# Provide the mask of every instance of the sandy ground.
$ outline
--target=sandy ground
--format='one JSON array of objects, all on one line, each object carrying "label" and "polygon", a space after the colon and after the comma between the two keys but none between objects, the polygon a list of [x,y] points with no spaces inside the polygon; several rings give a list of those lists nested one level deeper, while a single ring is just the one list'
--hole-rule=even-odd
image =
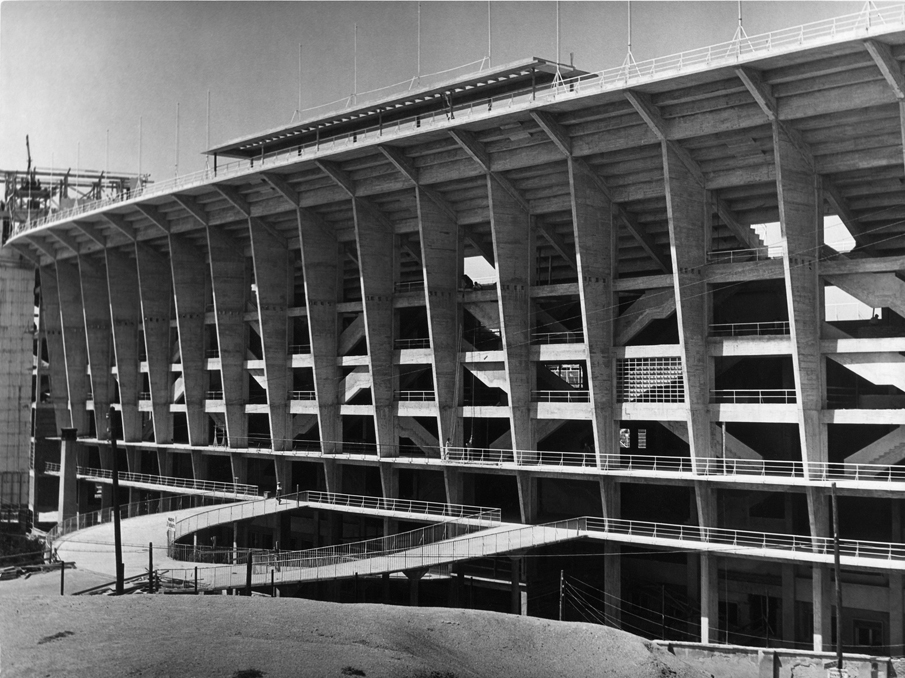
[{"label": "sandy ground", "polygon": [[[303,678],[355,676],[398,678],[532,678],[592,676],[611,678],[698,678],[709,675],[630,634],[595,625],[559,622],[486,612],[437,608],[413,608],[365,604],[345,605],[288,598],[136,595],[117,598],[100,596],[60,597],[58,573],[0,583],[0,674],[3,678],[63,676],[70,677]],[[97,574],[66,571],[69,580],[83,588],[97,583]]]}]

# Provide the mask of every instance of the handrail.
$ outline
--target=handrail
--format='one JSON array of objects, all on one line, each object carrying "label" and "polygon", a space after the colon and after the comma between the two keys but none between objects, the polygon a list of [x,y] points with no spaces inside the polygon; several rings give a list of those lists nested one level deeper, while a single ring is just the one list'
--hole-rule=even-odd
[{"label": "handrail", "polygon": [[208,168],[160,182],[152,183],[122,195],[88,202],[16,225],[12,237],[54,222],[68,220],[85,213],[130,201],[196,186],[229,177],[255,172],[255,165],[291,164],[318,155],[322,149],[333,151],[367,140],[381,140],[388,135],[403,134],[440,124],[447,126],[458,124],[455,119],[466,119],[519,105],[536,105],[562,98],[621,89],[649,81],[729,64],[736,64],[761,57],[893,30],[896,24],[905,25],[905,5],[879,8],[868,6],[866,11],[738,39],[640,62],[635,62],[554,82],[523,93],[503,95],[401,120],[386,126],[381,125],[357,130],[325,140],[311,142],[249,160],[239,160],[222,165],[215,170]]},{"label": "handrail", "polygon": [[589,391],[586,389],[560,389],[558,390],[535,390],[531,392],[533,402],[562,403],[585,403],[589,402]]},{"label": "handrail", "polygon": [[433,402],[435,399],[435,392],[431,390],[412,391],[406,390],[395,391],[395,401],[416,402]]},{"label": "handrail", "polygon": [[[210,481],[119,471],[118,476],[121,481],[160,485],[204,491],[228,493],[235,495],[257,496],[259,489],[257,485]],[[113,470],[76,466],[76,473],[85,477],[94,478],[113,479]],[[52,462],[46,462],[45,472],[56,473],[60,472],[60,464]]]},{"label": "handrail", "polygon": [[313,391],[306,391],[300,390],[298,391],[291,391],[290,394],[292,400],[301,401],[311,401],[316,400],[316,392],[312,390]]},{"label": "handrail", "polygon": [[300,344],[291,344],[289,347],[289,353],[292,355],[303,354],[307,354],[311,352],[311,345],[308,343],[304,343]]},{"label": "handrail", "polygon": [[765,321],[763,322],[725,323],[715,323],[710,325],[711,335],[716,336],[761,336],[790,335],[790,325],[789,321]]},{"label": "handrail", "polygon": [[796,389],[711,389],[711,402],[723,404],[793,404],[797,402]]},{"label": "handrail", "polygon": [[[119,516],[123,519],[134,516],[154,514],[191,508],[200,501],[203,504],[219,504],[231,501],[231,498],[206,495],[192,495],[186,494],[135,502],[120,507]],[[56,540],[70,533],[96,525],[111,522],[114,514],[112,508],[105,508],[96,511],[77,515],[57,523],[46,535],[46,543],[51,544]]]},{"label": "handrail", "polygon": [[495,517],[499,523],[500,510],[495,508],[400,499],[394,499],[315,491],[303,491],[298,493],[283,495],[278,502],[257,501],[236,503],[198,512],[176,522],[174,541],[186,535],[213,525],[267,515],[283,510],[282,503],[288,504],[315,503],[337,505],[372,510],[380,510],[438,516],[449,518],[473,518],[486,515]]},{"label": "handrail", "polygon": [[584,342],[584,334],[582,330],[576,331],[544,332],[533,332],[531,335],[531,343],[543,345],[550,344],[571,344]]},{"label": "handrail", "polygon": [[431,347],[430,338],[426,337],[422,338],[394,339],[394,348],[402,350],[407,349],[418,349],[429,348]]}]

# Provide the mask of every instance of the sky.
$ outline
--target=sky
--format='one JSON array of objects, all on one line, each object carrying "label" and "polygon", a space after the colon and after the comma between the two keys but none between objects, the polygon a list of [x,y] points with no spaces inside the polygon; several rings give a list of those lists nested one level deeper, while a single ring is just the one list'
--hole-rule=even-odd
[{"label": "sky", "polygon": [[[158,181],[204,168],[204,148],[238,138],[291,123],[300,105],[306,109],[333,103],[304,116],[341,109],[353,89],[355,27],[357,23],[357,92],[362,93],[409,80],[418,74],[418,2],[140,2],[54,2],[7,0],[0,3],[0,170],[26,168],[25,134],[29,134],[34,165],[43,168],[76,168],[135,173],[140,169]],[[472,64],[458,73],[475,71],[490,51],[494,66],[533,56],[556,60],[557,2],[459,2],[425,1],[420,3],[421,25],[420,74],[425,75]],[[738,25],[739,5],[746,34],[751,35],[860,11],[864,2],[775,1],[771,2],[701,1],[635,2],[630,5],[632,54],[637,61],[732,40]],[[559,2],[560,58],[588,72],[621,65],[627,53],[629,4],[625,2]],[[393,93],[390,88],[358,100]]]}]

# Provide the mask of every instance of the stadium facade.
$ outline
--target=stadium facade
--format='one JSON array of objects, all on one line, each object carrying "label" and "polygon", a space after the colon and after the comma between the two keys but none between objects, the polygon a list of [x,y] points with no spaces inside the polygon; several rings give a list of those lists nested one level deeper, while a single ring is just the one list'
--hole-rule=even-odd
[{"label": "stadium facade", "polygon": [[[527,525],[584,515],[605,519],[601,544],[536,550],[517,562],[529,613],[547,613],[531,595],[559,577],[559,567],[578,568],[598,584],[606,620],[652,635],[824,649],[834,636],[830,485],[836,485],[845,593],[842,638],[847,647],[900,652],[905,638],[903,603],[905,476],[905,135],[905,17],[898,6],[595,74],[534,58],[212,148],[208,170],[16,224],[2,251],[4,368],[33,365],[32,454],[28,450],[27,368],[3,379],[4,453],[7,473],[32,473],[30,509],[58,520],[110,504],[111,451],[106,412],[115,409],[131,500],[175,492],[251,494],[304,489],[497,507],[506,521]],[[295,548],[357,539],[395,529],[392,521],[341,520],[328,530],[310,516],[278,525],[252,524],[241,536],[247,546]],[[839,288],[875,311],[862,319],[839,320],[824,301],[827,288]],[[857,246],[843,254],[824,243],[824,218],[841,219]],[[752,225],[779,223],[782,245],[768,249]],[[77,441],[57,442],[62,429],[76,429]],[[30,339],[34,302],[38,309],[33,357]]]}]

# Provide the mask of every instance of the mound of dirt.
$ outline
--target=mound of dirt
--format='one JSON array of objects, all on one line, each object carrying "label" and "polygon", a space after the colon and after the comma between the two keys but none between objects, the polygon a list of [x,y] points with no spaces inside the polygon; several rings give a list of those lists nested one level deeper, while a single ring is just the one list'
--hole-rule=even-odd
[{"label": "mound of dirt", "polygon": [[414,608],[365,604],[345,605],[286,598],[195,596],[58,597],[19,593],[3,597],[0,619],[0,662],[5,676],[140,677],[243,678],[312,678],[362,676],[369,678],[462,678],[483,677],[554,678],[592,675],[613,678],[710,678],[707,674],[633,635],[597,625],[559,622],[487,612],[440,608]]}]

